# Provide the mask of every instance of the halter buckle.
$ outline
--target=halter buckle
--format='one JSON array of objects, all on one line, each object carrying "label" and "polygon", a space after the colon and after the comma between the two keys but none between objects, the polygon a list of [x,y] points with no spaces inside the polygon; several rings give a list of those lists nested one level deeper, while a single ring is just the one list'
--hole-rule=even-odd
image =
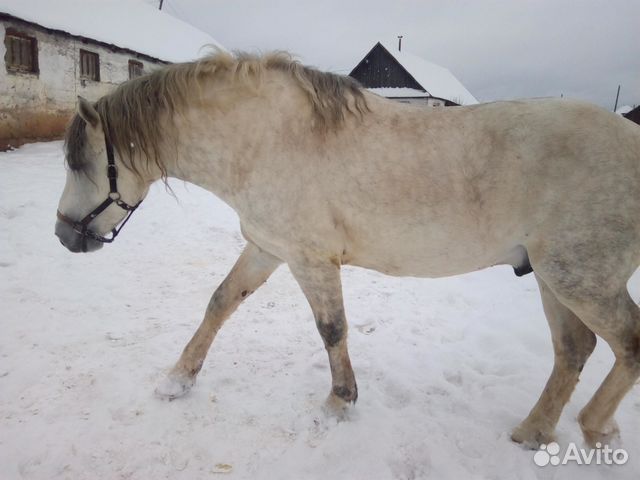
[{"label": "halter buckle", "polygon": [[121,197],[120,193],[116,191],[117,192],[110,192],[108,197],[115,201],[117,201],[121,199]]},{"label": "halter buckle", "polygon": [[116,179],[118,176],[118,170],[116,165],[110,162],[107,166],[107,177],[110,179]]}]

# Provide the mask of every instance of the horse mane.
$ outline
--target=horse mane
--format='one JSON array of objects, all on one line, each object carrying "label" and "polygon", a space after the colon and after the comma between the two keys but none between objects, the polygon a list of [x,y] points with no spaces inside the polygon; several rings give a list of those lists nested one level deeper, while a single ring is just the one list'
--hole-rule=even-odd
[{"label": "horse mane", "polygon": [[[140,171],[134,159],[138,157],[146,157],[148,161],[153,161],[166,179],[166,168],[160,158],[158,147],[170,132],[165,131],[158,120],[163,115],[171,122],[175,113],[179,113],[190,103],[197,101],[197,92],[201,95],[204,81],[224,76],[237,84],[257,90],[265,71],[273,70],[287,73],[304,92],[312,108],[315,128],[325,131],[340,128],[347,113],[360,117],[368,110],[362,87],[357,81],[349,77],[320,71],[303,65],[286,52],[275,52],[263,55],[258,55],[241,52],[234,55],[220,50],[195,62],[172,64],[145,75],[121,84],[111,93],[98,100],[94,106],[98,112],[106,135],[128,167],[139,175]],[[73,171],[82,169],[83,152],[86,142],[85,123],[76,113],[67,130],[65,144],[68,165]]]}]

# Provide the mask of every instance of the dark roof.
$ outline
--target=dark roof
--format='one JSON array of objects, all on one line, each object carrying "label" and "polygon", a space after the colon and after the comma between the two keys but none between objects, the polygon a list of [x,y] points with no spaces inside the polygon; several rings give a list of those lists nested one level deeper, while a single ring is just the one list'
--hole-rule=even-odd
[{"label": "dark roof", "polygon": [[640,125],[640,105],[639,105],[627,113],[622,115],[626,118]]},{"label": "dark roof", "polygon": [[400,87],[422,90],[432,97],[443,98],[455,102],[467,104],[477,104],[477,100],[448,69],[405,51],[399,51],[384,45],[378,42],[349,74],[368,88]]}]

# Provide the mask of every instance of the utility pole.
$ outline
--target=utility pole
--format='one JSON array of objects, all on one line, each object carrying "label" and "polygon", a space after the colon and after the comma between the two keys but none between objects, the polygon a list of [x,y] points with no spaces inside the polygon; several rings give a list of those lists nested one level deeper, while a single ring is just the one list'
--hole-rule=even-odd
[{"label": "utility pole", "polygon": [[398,51],[401,51],[402,41],[403,36],[402,35],[398,35]]},{"label": "utility pole", "polygon": [[159,5],[159,10],[162,10],[163,2],[165,0],[160,0]]},{"label": "utility pole", "polygon": [[619,84],[617,91],[615,103],[613,111],[614,113],[617,109],[618,103],[621,86]]}]

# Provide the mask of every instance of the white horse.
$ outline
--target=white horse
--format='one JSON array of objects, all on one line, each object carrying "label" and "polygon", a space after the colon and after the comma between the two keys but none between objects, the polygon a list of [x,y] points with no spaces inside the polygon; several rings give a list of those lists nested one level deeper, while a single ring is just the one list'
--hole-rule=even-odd
[{"label": "white horse", "polygon": [[331,405],[341,407],[357,400],[357,386],[347,350],[347,331],[339,268],[347,263],[398,276],[436,277],[459,274],[501,264],[511,264],[519,274],[534,269],[554,343],[555,365],[544,391],[526,419],[512,433],[513,440],[534,447],[552,440],[556,423],[599,336],[608,342],[616,357],[614,366],[578,419],[588,443],[609,442],[618,432],[612,415],[640,375],[640,311],[625,286],[640,261],[640,130],[635,124],[594,106],[565,100],[516,101],[438,110],[396,103],[366,92],[350,79],[304,67],[283,54],[260,56],[218,54],[198,62],[174,65],[126,83],[93,105],[82,99],[67,134],[66,152],[69,169],[59,208],[56,235],[70,251],[93,251],[112,239],[104,238],[143,200],[151,183],[170,175],[212,191],[237,212],[247,244],[238,261],[212,297],[202,323],[158,393],[172,399],[186,393],[194,383],[210,345],[225,319],[285,261],[309,301],[328,353],[332,376]]}]

